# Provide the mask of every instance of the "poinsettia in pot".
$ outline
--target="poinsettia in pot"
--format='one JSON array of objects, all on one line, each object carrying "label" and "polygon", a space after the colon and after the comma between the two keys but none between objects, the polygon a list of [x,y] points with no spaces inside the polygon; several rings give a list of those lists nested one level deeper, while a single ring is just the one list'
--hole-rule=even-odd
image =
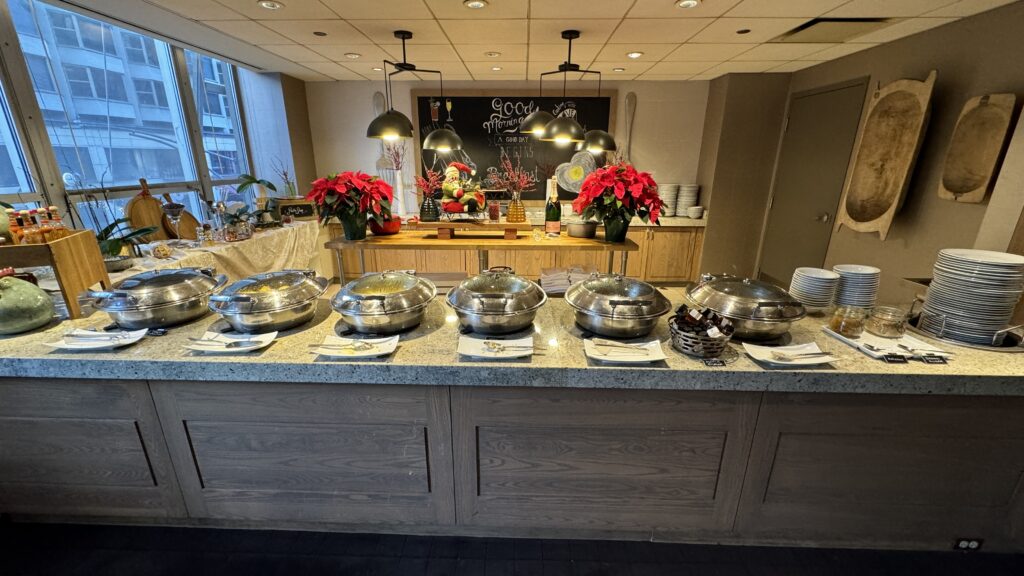
[{"label": "poinsettia in pot", "polygon": [[382,226],[387,221],[391,221],[391,204],[393,197],[392,187],[380,178],[356,171],[348,171],[315,180],[305,199],[312,201],[318,205],[320,222],[325,223],[335,217],[341,222],[346,240],[365,240],[368,219]]},{"label": "poinsettia in pot", "polygon": [[604,221],[606,242],[620,243],[625,241],[630,221],[635,216],[639,216],[643,221],[657,224],[662,209],[663,203],[658,194],[657,185],[649,173],[637,171],[631,164],[620,163],[600,168],[589,174],[582,183],[578,197],[573,202],[573,210],[585,219],[598,218]]}]

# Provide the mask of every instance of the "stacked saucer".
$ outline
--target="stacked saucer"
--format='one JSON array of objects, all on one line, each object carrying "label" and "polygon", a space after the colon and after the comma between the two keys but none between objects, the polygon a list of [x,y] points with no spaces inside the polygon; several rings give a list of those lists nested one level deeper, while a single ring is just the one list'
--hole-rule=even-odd
[{"label": "stacked saucer", "polygon": [[[671,217],[676,215],[679,211],[677,202],[678,184],[662,184],[658,186],[658,194],[663,202],[662,215]],[[685,207],[682,211],[685,212]]]},{"label": "stacked saucer", "polygon": [[864,308],[873,308],[876,302],[879,282],[880,269],[871,266],[851,264],[835,265],[832,270],[840,276],[835,296],[834,303],[839,306],[850,306]]},{"label": "stacked saucer", "polygon": [[923,330],[941,337],[974,344],[999,345],[1011,320],[1015,308],[1024,288],[1024,257],[1006,253],[966,249],[945,249],[940,251],[933,270],[933,279],[926,296],[919,326]]},{"label": "stacked saucer", "polygon": [[699,186],[694,184],[679,185],[676,206],[677,213],[685,213],[687,209],[697,205],[699,194]]},{"label": "stacked saucer", "polygon": [[832,304],[841,276],[835,272],[818,268],[801,267],[795,270],[790,284],[789,293],[807,308],[827,308]]}]

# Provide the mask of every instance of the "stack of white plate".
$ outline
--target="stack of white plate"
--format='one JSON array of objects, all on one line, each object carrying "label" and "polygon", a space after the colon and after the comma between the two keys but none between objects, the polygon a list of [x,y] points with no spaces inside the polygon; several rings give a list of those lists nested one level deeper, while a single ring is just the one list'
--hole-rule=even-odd
[{"label": "stack of white plate", "polygon": [[677,213],[682,213],[686,211],[686,209],[697,205],[699,194],[699,186],[694,184],[688,184],[679,186],[676,207]]},{"label": "stack of white plate", "polygon": [[980,345],[999,345],[1010,322],[1016,305],[1024,289],[1024,257],[1006,253],[967,249],[945,249],[940,251],[933,270],[933,279],[927,292],[919,326],[922,330],[946,338]]},{"label": "stack of white plate", "polygon": [[865,308],[873,308],[876,302],[879,283],[880,269],[870,266],[853,264],[835,265],[832,270],[839,275],[839,281],[835,296],[834,303],[839,306],[849,306]]},{"label": "stack of white plate", "polygon": [[789,293],[806,307],[811,308],[826,308],[832,304],[841,276],[835,272],[818,268],[802,267],[795,270],[790,283]]},{"label": "stack of white plate", "polygon": [[[677,200],[677,196],[679,188],[679,184],[662,184],[658,186],[658,194],[663,202],[663,206],[661,215],[670,217],[676,215],[679,211]],[[682,211],[685,212],[685,207]]]}]

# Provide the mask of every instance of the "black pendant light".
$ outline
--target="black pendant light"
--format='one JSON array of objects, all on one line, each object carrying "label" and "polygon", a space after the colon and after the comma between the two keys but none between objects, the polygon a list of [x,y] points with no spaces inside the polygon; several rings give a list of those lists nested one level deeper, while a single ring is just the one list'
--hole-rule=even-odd
[{"label": "black pendant light", "polygon": [[413,126],[411,120],[406,116],[400,112],[390,108],[375,118],[367,128],[367,137],[381,139],[389,141],[411,138],[413,137]]},{"label": "black pendant light", "polygon": [[461,150],[463,146],[463,140],[453,130],[446,128],[438,128],[429,133],[424,140],[422,148],[425,150],[432,150],[440,153],[444,153],[456,150]]},{"label": "black pendant light", "polygon": [[586,150],[594,154],[601,154],[607,151],[613,151],[617,150],[617,146],[613,137],[607,131],[596,129],[587,131],[584,135],[584,139],[578,146],[577,150]]},{"label": "black pendant light", "polygon": [[539,137],[543,134],[544,129],[549,122],[555,118],[552,114],[544,110],[538,109],[527,116],[520,125],[519,133],[530,134]]}]

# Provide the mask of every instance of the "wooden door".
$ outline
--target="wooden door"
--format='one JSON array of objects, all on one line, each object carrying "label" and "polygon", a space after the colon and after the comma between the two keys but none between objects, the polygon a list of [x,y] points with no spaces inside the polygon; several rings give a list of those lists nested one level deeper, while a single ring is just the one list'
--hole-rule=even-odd
[{"label": "wooden door", "polygon": [[697,228],[679,228],[659,229],[651,228],[648,243],[648,255],[646,259],[646,269],[645,276],[647,281],[656,282],[683,282],[691,279],[692,260],[698,232]]},{"label": "wooden door", "polygon": [[437,525],[454,523],[454,515],[449,406],[446,387],[431,387],[181,382],[152,382],[154,397],[191,517],[403,525]]},{"label": "wooden door", "polygon": [[[1004,547],[1024,518],[1024,398],[994,398],[804,394],[767,394],[760,412],[736,527],[743,537],[894,545],[905,544],[943,550],[957,537],[985,538],[993,547]],[[1024,540],[1018,532],[1018,548]]]},{"label": "wooden door", "polygon": [[471,527],[511,527],[525,529],[571,529],[578,535],[588,530],[637,532],[647,538],[690,530],[727,531],[732,525],[760,394],[613,390],[576,390],[455,387],[451,389],[459,523]]},{"label": "wooden door", "polygon": [[787,287],[793,271],[800,266],[821,267],[824,262],[858,129],[867,85],[867,78],[849,83],[794,95],[789,103],[789,113],[780,151],[760,262],[760,273],[762,278]]},{"label": "wooden door", "polygon": [[0,379],[0,512],[9,513],[120,517],[186,517],[185,507],[161,433],[147,384],[142,381],[12,379]]}]

